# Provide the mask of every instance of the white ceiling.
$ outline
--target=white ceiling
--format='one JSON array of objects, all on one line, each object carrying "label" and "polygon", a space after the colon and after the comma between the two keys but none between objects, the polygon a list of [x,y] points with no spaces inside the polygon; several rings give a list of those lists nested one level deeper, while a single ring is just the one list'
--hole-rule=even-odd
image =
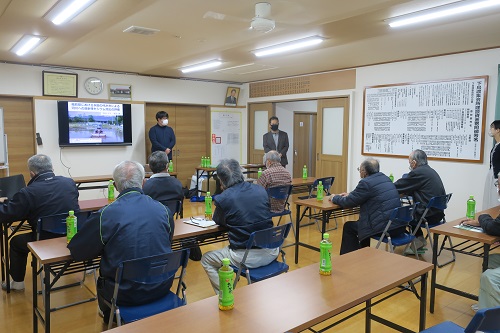
[{"label": "white ceiling", "polygon": [[[385,19],[413,11],[454,1],[446,0],[269,0],[272,6],[272,17],[276,22],[276,29],[265,34],[249,30],[250,21],[254,16],[254,4],[259,1],[239,0],[99,0],[70,22],[58,27],[42,18],[58,0],[0,0],[0,62],[40,64],[94,69],[171,77],[180,77],[242,83],[367,65],[416,58],[495,47],[500,47],[500,7],[437,22],[396,29],[388,28]],[[251,50],[311,35],[320,35],[328,39],[320,45],[300,53],[256,59]],[[28,55],[21,58],[9,51],[23,34],[38,34],[49,38]],[[183,74],[177,68],[206,61],[220,58],[224,64],[216,70]],[[121,32],[132,25],[161,30],[156,35],[148,36]],[[202,17],[209,11],[226,15],[223,20]]]}]

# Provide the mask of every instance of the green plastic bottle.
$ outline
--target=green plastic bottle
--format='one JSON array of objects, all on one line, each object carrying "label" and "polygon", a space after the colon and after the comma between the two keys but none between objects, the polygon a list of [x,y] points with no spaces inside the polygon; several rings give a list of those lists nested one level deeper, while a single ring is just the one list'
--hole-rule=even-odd
[{"label": "green plastic bottle", "polygon": [[108,185],[108,202],[113,202],[115,200],[115,196],[114,185],[113,180],[109,180]]},{"label": "green plastic bottle", "polygon": [[212,198],[209,191],[208,193],[207,191],[205,198],[205,220],[212,220]]},{"label": "green plastic bottle", "polygon": [[203,156],[201,158],[200,168],[201,166],[203,168],[205,165],[205,160]]},{"label": "green plastic bottle", "polygon": [[470,197],[467,201],[467,208],[466,217],[469,219],[475,219],[476,202],[473,195],[470,195]]},{"label": "green plastic bottle", "polygon": [[219,295],[219,309],[224,311],[233,309],[234,305],[233,285],[234,279],[234,274],[233,270],[229,265],[230,261],[227,257],[222,260],[222,266],[219,270],[219,288],[220,286]]},{"label": "green plastic bottle", "polygon": [[322,275],[331,275],[332,268],[331,257],[332,243],[329,238],[329,234],[324,232],[323,237],[323,238],[320,243],[320,264],[319,273]]},{"label": "green plastic bottle", "polygon": [[207,158],[207,165],[206,166],[210,168],[211,166],[211,159],[208,155]]},{"label": "green plastic bottle", "polygon": [[67,242],[68,244],[77,232],[77,218],[74,214],[74,211],[72,210],[68,212],[70,213],[69,214],[66,219],[66,224],[67,234],[66,232],[67,238]]},{"label": "green plastic bottle", "polygon": [[308,172],[307,167],[305,164],[302,171],[302,177],[303,179],[307,179],[308,177]]},{"label": "green plastic bottle", "polygon": [[173,162],[174,161],[170,160],[168,168],[168,172],[173,172],[174,170]]},{"label": "green plastic bottle", "polygon": [[259,168],[258,171],[257,177],[260,178],[262,174],[262,168]]},{"label": "green plastic bottle", "polygon": [[323,201],[324,193],[324,188],[322,182],[323,181],[319,181],[318,185],[317,186],[317,193],[316,195],[317,201]]},{"label": "green plastic bottle", "polygon": [[394,182],[394,177],[392,173],[390,173],[389,178],[391,181],[392,182]]}]

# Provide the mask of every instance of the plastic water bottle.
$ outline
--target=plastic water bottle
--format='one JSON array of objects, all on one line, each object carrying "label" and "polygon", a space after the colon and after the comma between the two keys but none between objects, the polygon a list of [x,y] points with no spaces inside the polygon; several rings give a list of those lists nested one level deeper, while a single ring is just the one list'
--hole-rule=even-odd
[{"label": "plastic water bottle", "polygon": [[207,165],[205,166],[210,167],[211,167],[211,159],[208,155],[207,158]]},{"label": "plastic water bottle", "polygon": [[303,179],[307,179],[308,177],[308,172],[307,167],[305,164],[302,171],[302,177]]},{"label": "plastic water bottle", "polygon": [[212,220],[212,198],[209,191],[208,193],[207,191],[205,198],[205,220]]},{"label": "plastic water bottle", "polygon": [[322,182],[323,181],[319,181],[318,185],[317,186],[317,193],[316,195],[317,201],[323,201],[324,193],[324,188]]},{"label": "plastic water bottle", "polygon": [[262,168],[259,168],[258,170],[257,177],[260,178],[262,174]]},{"label": "plastic water bottle", "polygon": [[234,274],[233,270],[229,265],[230,261],[227,257],[222,260],[222,267],[218,270],[219,278],[219,305],[218,303],[219,309],[224,311],[233,309],[234,305],[233,284],[234,278]]},{"label": "plastic water bottle", "polygon": [[394,182],[394,177],[392,173],[390,173],[389,178],[391,181],[392,182]]},{"label": "plastic water bottle", "polygon": [[200,167],[204,167],[205,165],[205,161],[203,155],[201,158]]},{"label": "plastic water bottle", "polygon": [[168,172],[173,172],[174,170],[173,162],[174,161],[170,160],[168,168]]},{"label": "plastic water bottle", "polygon": [[323,238],[320,243],[320,264],[319,273],[322,275],[331,275],[332,266],[331,259],[332,242],[330,241],[328,233],[324,233]]},{"label": "plastic water bottle", "polygon": [[68,244],[77,232],[77,218],[74,214],[74,211],[72,210],[68,212],[70,213],[69,214],[66,219],[66,224],[67,234],[66,232],[67,238],[67,242]]},{"label": "plastic water bottle", "polygon": [[475,219],[475,209],[476,202],[472,194],[470,197],[467,201],[467,208],[466,217],[469,219]]},{"label": "plastic water bottle", "polygon": [[108,187],[108,202],[113,202],[115,200],[114,185],[113,180],[109,180]]}]

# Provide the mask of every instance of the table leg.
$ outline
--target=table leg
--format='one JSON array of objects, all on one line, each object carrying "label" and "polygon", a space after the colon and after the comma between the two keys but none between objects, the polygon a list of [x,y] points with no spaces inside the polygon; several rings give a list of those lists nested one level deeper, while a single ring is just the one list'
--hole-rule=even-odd
[{"label": "table leg", "polygon": [[365,333],[370,333],[371,331],[371,299],[366,301],[366,305],[365,312],[366,316],[365,321]]},{"label": "table leg", "polygon": [[[433,246],[432,250],[433,252],[432,257],[432,261],[433,267],[431,275],[431,281],[430,302],[430,313],[434,313],[435,297],[436,286],[437,264],[437,256],[438,248],[439,234],[435,233],[433,235]],[[423,297],[422,293],[420,297]]]},{"label": "table leg", "polygon": [[37,309],[38,305],[37,288],[37,259],[33,254],[32,257],[32,265],[31,263],[32,269],[32,293],[33,297],[32,301],[33,305],[33,332],[36,333],[38,332],[38,322]]},{"label": "table leg", "polygon": [[0,222],[0,230],[1,234],[0,241],[0,257],[1,263],[0,261],[1,269],[1,275],[2,281],[6,281],[5,276],[4,257],[4,223]]},{"label": "table leg", "polygon": [[484,249],[483,260],[482,266],[482,270],[483,272],[487,270],[488,268],[489,255],[490,245],[485,243],[483,245]]},{"label": "table leg", "polygon": [[50,314],[51,310],[50,299],[50,288],[51,290],[50,281],[50,265],[45,264],[43,268],[44,272],[44,275],[43,280],[45,292],[43,296],[45,300],[45,333],[50,333]]},{"label": "table leg", "polygon": [[326,210],[322,210],[322,224],[321,239],[323,239],[323,236],[326,231],[326,224],[328,223],[328,219]]},{"label": "table leg", "polygon": [[2,234],[3,240],[3,267],[5,271],[6,293],[10,293],[11,290],[10,285],[10,264],[9,243],[9,237],[8,233],[9,229],[9,224],[3,224],[2,222],[3,226],[3,236]]},{"label": "table leg", "polygon": [[427,283],[428,273],[426,273],[421,276],[421,283],[420,304],[420,311],[419,328],[419,332],[424,330],[425,329],[426,319],[426,312],[427,290]]},{"label": "table leg", "polygon": [[296,205],[296,223],[295,234],[296,232],[295,239],[295,264],[298,264],[299,244],[299,240],[300,222],[300,211],[301,207],[300,205]]}]

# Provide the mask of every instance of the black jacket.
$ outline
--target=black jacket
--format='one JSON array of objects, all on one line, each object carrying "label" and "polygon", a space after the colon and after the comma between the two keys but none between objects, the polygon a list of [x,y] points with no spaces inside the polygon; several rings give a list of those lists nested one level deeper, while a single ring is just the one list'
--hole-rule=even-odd
[{"label": "black jacket", "polygon": [[263,144],[264,152],[266,153],[272,150],[276,150],[277,152],[281,154],[281,163],[284,167],[288,164],[287,153],[289,146],[289,141],[287,133],[283,131],[279,130],[278,135],[278,143],[277,148],[274,140],[272,131],[263,135]]},{"label": "black jacket", "polygon": [[[175,213],[176,206],[172,204],[172,201],[183,201],[184,195],[182,189],[182,184],[177,178],[164,174],[162,174],[166,176],[156,176],[154,175],[144,183],[143,188],[143,193],[150,196],[150,197],[168,206],[171,212]],[[167,201],[169,204],[167,205]]]},{"label": "black jacket", "polygon": [[78,201],[79,193],[74,181],[72,179],[60,176],[56,176],[51,170],[46,172],[41,172],[30,180],[27,186],[14,195],[12,199],[0,204],[0,219],[4,222],[10,222],[22,220],[27,220],[34,231],[39,217],[62,213],[66,213],[70,210],[79,211]]},{"label": "black jacket", "polygon": [[266,190],[260,186],[246,182],[242,182],[232,186],[213,198],[216,207],[213,218],[217,224],[228,228],[230,248],[234,250],[237,249],[245,249],[249,237],[252,232],[273,227],[273,223],[270,214],[270,209],[268,197]]},{"label": "black jacket", "polygon": [[500,236],[500,215],[495,219],[494,219],[488,214],[483,214],[478,217],[479,225],[483,228],[484,232],[490,235],[496,236]]}]

